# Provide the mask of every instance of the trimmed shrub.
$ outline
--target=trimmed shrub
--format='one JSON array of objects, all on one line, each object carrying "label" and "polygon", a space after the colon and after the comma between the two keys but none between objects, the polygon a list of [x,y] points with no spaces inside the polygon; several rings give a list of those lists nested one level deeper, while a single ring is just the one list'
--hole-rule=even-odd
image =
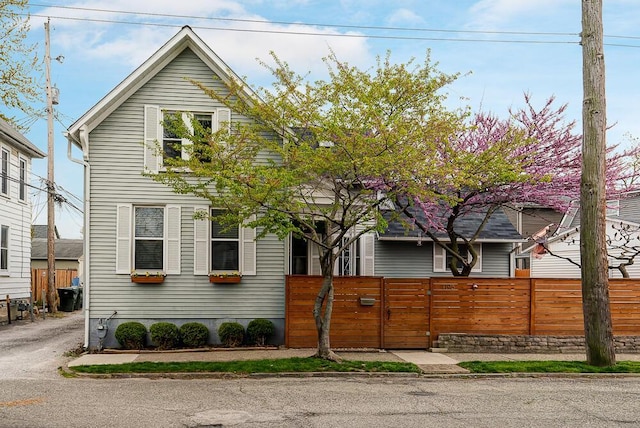
[{"label": "trimmed shrub", "polygon": [[250,342],[258,346],[264,346],[269,338],[274,334],[275,328],[273,322],[267,319],[263,319],[259,318],[253,320],[248,324],[246,332]]},{"label": "trimmed shrub", "polygon": [[130,321],[118,325],[115,332],[115,338],[124,349],[140,349],[144,348],[146,339],[147,329],[142,323],[135,321]]},{"label": "trimmed shrub", "polygon": [[204,347],[208,342],[209,334],[209,330],[204,324],[196,322],[189,322],[182,325],[179,330],[182,342],[185,347],[194,348]]},{"label": "trimmed shrub", "polygon": [[159,322],[151,325],[149,330],[150,332],[152,341],[157,345],[158,349],[162,350],[175,348],[179,343],[180,337],[178,328],[175,324],[167,322]]},{"label": "trimmed shrub", "polygon": [[218,330],[218,334],[221,341],[224,346],[231,347],[235,347],[241,345],[243,341],[245,332],[244,328],[240,323],[234,322],[224,322],[219,326]]}]

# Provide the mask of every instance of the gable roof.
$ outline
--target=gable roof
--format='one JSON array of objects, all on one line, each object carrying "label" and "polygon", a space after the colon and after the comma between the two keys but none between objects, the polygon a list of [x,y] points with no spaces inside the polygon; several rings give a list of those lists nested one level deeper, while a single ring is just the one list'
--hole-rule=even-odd
[{"label": "gable roof", "polygon": [[[507,217],[502,209],[497,209],[491,216],[480,233],[476,242],[496,243],[505,242],[522,242],[526,241],[517,231]],[[423,235],[419,228],[415,227],[409,230],[405,229],[400,221],[393,221],[389,223],[387,230],[379,235],[379,240],[412,241],[430,241],[431,239]],[[464,237],[471,237],[484,219],[484,213],[470,213],[456,219],[455,230]],[[420,210],[416,209],[414,213],[418,219],[424,219],[424,214]],[[436,233],[438,237],[447,238],[446,233]]]},{"label": "gable roof", "polygon": [[42,158],[46,156],[46,154],[40,150],[23,135],[14,128],[6,121],[0,117],[0,140],[12,145],[19,149],[20,151],[24,152],[33,158]]},{"label": "gable roof", "polygon": [[[83,240],[79,239],[58,239],[54,241],[55,260],[68,260],[77,261],[83,254]],[[45,239],[36,238],[32,240],[31,257],[32,260],[46,260],[48,255],[47,250],[47,240]]]},{"label": "gable roof", "polygon": [[[168,64],[187,48],[191,50],[227,84],[233,80],[241,80],[219,56],[188,26],[184,27],[141,65],[75,122],[70,126],[66,135],[69,140],[85,152],[86,136],[90,132],[140,88],[154,77]],[[247,100],[256,98],[255,94],[244,84],[243,93]]]},{"label": "gable roof", "polygon": [[[33,225],[31,226],[32,232],[32,239],[47,239],[48,229],[48,225]],[[54,233],[55,239],[60,239],[60,236],[58,231],[57,226],[54,226]]]}]

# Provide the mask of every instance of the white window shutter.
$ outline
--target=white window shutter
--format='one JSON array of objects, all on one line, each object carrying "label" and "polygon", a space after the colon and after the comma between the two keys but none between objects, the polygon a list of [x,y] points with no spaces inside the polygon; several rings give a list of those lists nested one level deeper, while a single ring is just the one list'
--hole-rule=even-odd
[{"label": "white window shutter", "polygon": [[231,126],[231,110],[227,108],[217,108],[217,118],[216,123],[217,127],[216,131],[219,130],[226,129],[227,132],[230,132]]},{"label": "white window shutter", "polygon": [[[194,219],[194,275],[208,275],[210,270],[209,253],[210,242],[209,235],[209,223],[208,216],[204,219]],[[194,212],[202,212],[205,214],[209,214],[209,207],[205,206],[199,206],[194,208]]]},{"label": "white window shutter", "polygon": [[[476,265],[472,268],[471,272],[482,272],[482,244],[473,244],[473,247],[477,253],[478,256]],[[471,257],[469,254],[469,259],[471,259]]]},{"label": "white window shutter", "polygon": [[161,120],[162,121],[160,106],[146,105],[144,107],[144,169],[150,172],[157,173],[161,163],[161,155],[158,151],[158,144],[161,144],[162,134]]},{"label": "white window shutter", "polygon": [[256,230],[253,228],[247,227],[245,228],[241,228],[241,262],[242,260],[241,271],[242,275],[257,275],[257,253],[256,249],[257,245],[255,238],[256,238]]},{"label": "white window shutter", "polygon": [[[181,156],[183,160],[190,160],[190,151],[189,146],[193,146],[193,142],[187,138],[183,138],[181,142],[182,149]],[[182,113],[182,119],[187,128],[192,135],[194,132],[192,121],[194,119],[194,115],[191,113]]]},{"label": "white window shutter", "polygon": [[131,204],[117,205],[116,234],[116,274],[131,274],[131,235],[132,217],[131,219],[132,208]]},{"label": "white window shutter", "polygon": [[434,242],[433,245],[433,272],[446,272],[446,267],[445,265],[446,261],[446,254],[445,250]]},{"label": "white window shutter", "polygon": [[321,269],[319,249],[318,245],[308,240],[309,253],[310,257],[309,256],[309,261],[310,265],[308,270],[311,275],[322,275],[322,271]]},{"label": "white window shutter", "polygon": [[363,276],[373,276],[375,269],[374,261],[375,261],[374,255],[375,243],[375,234],[371,233],[367,233],[360,236],[361,254],[361,259],[362,267],[361,272]]},{"label": "white window shutter", "polygon": [[166,235],[166,241],[167,248],[165,252],[166,255],[165,270],[167,274],[181,274],[181,207],[176,205],[166,205]]}]

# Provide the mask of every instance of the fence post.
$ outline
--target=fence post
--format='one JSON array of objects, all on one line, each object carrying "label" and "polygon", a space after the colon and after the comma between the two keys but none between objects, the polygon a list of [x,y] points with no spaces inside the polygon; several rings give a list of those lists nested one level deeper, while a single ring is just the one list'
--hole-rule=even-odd
[{"label": "fence post", "polygon": [[6,295],[7,313],[8,320],[8,324],[10,324],[12,323],[11,318],[10,301],[10,296],[8,295]]}]

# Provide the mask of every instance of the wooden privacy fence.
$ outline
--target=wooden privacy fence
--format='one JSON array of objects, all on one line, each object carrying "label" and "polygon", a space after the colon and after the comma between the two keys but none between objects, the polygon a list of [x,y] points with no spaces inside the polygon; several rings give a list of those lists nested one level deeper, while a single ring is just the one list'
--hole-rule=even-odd
[{"label": "wooden privacy fence", "polygon": [[[31,290],[34,301],[41,300],[44,291],[45,295],[48,287],[48,269],[31,269]],[[59,269],[55,271],[55,288],[61,288],[70,287],[72,283],[73,278],[77,277],[77,270],[73,269]]]},{"label": "wooden privacy fence", "polygon": [[[333,347],[342,348],[359,347],[407,349],[427,348],[442,333],[571,336],[584,334],[580,279],[498,278],[447,278],[413,279],[359,277],[337,277],[334,281],[334,304],[331,328],[331,343]],[[285,344],[292,348],[315,347],[318,341],[312,311],[322,278],[311,276],[288,276],[286,287],[286,317]],[[640,279],[610,279],[610,301],[614,335],[640,336]]]}]

